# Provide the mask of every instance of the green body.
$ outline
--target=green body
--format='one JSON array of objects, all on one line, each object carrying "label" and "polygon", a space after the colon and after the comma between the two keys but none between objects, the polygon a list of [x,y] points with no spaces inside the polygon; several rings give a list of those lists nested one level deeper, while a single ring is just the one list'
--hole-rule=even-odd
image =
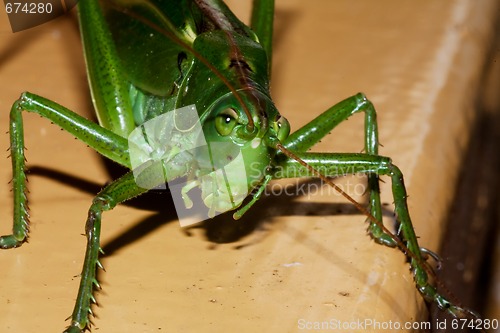
[{"label": "green body", "polygon": [[[163,114],[190,105],[196,105],[205,137],[212,142],[224,142],[235,147],[224,149],[214,149],[212,159],[219,161],[234,160],[241,151],[247,167],[246,177],[231,181],[231,190],[238,197],[248,193],[266,177],[266,172],[254,172],[249,168],[269,171],[273,154],[266,141],[277,138],[278,113],[271,100],[269,88],[268,52],[262,47],[256,34],[234,16],[222,2],[169,1],[141,2],[131,5],[106,3],[104,7],[93,1],[80,5],[79,16],[91,90],[100,125],[124,137],[128,137],[136,127]],[[192,156],[192,160],[201,161],[196,165],[185,156],[171,156],[162,162],[168,182],[186,175],[190,180],[213,171],[198,156]],[[216,179],[207,177],[196,183],[202,190],[202,198],[212,213],[225,211],[239,206],[243,200],[232,200],[228,205],[222,189],[211,190]],[[282,118],[279,123],[284,125],[282,138],[287,135],[289,127]],[[234,123],[223,124],[223,117],[233,117]],[[152,186],[162,183],[162,178],[149,180]],[[141,16],[141,20],[129,15],[129,11]],[[174,115],[173,119],[181,122],[182,115]],[[180,137],[175,144],[182,145]],[[247,115],[252,117],[250,125]]]},{"label": "green body", "polygon": [[[426,300],[436,302],[438,307],[458,317],[475,316],[472,312],[448,302],[428,280],[428,274],[434,274],[424,260],[429,251],[419,247],[411,222],[406,202],[406,192],[401,171],[386,157],[379,156],[376,114],[374,107],[362,94],[355,95],[333,106],[306,125],[289,135],[289,124],[277,111],[270,96],[269,87],[274,2],[270,0],[254,0],[251,29],[239,21],[221,1],[196,0],[138,1],[108,1],[104,7],[96,0],[82,0],[79,5],[79,16],[90,85],[99,125],[94,123],[51,101],[30,93],[25,93],[12,105],[10,129],[14,198],[14,225],[12,234],[0,237],[0,248],[18,247],[27,239],[29,226],[26,202],[26,176],[24,170],[24,143],[22,111],[34,112],[56,124],[101,154],[127,168],[132,170],[131,153],[132,147],[126,139],[134,130],[163,115],[171,115],[177,130],[181,132],[191,125],[184,123],[183,114],[173,110],[195,104],[207,144],[224,143],[228,149],[216,150],[208,157],[194,153],[184,153],[178,148],[188,136],[176,135],[163,147],[170,158],[159,160],[167,178],[160,177],[154,167],[146,165],[138,177],[131,171],[108,185],[93,199],[86,222],[87,249],[77,300],[67,332],[81,332],[89,327],[94,288],[99,286],[96,279],[96,268],[99,264],[101,214],[122,202],[146,192],[150,188],[181,177],[188,177],[184,192],[198,185],[202,190],[202,199],[212,213],[239,208],[233,216],[240,217],[259,199],[267,183],[272,179],[315,176],[334,186],[326,177],[340,176],[339,170],[367,174],[369,189],[369,209],[356,204],[368,217],[370,234],[379,243],[400,248],[408,257],[417,287]],[[341,122],[358,111],[365,114],[365,154],[309,153],[309,149]],[[398,237],[392,235],[383,227],[378,180],[379,174],[391,177],[396,214],[400,223]],[[219,186],[221,180],[205,162],[217,162],[223,167],[240,155],[244,157],[246,177],[236,177],[230,187]],[[149,188],[138,186],[139,180],[151,184]],[[243,201],[242,193],[253,193],[247,201]]]}]

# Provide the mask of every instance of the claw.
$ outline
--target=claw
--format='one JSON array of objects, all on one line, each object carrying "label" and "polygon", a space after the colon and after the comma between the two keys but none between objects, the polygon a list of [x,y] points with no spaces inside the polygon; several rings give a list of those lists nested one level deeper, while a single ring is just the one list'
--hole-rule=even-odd
[{"label": "claw", "polygon": [[474,311],[467,308],[464,308],[457,306],[452,305],[447,309],[448,313],[449,313],[456,318],[463,319],[471,319],[471,318],[475,319],[479,319],[481,318],[478,313]]},{"label": "claw", "polygon": [[434,299],[438,307],[442,310],[447,312],[455,318],[462,319],[479,319],[481,318],[478,313],[470,309],[458,306],[453,304],[442,296],[440,295],[435,295]]},{"label": "claw", "polygon": [[423,255],[423,259],[426,260],[427,260],[429,256],[431,257],[436,261],[438,270],[441,269],[442,263],[443,261],[441,257],[436,253],[426,248],[422,247],[420,247],[420,250]]}]

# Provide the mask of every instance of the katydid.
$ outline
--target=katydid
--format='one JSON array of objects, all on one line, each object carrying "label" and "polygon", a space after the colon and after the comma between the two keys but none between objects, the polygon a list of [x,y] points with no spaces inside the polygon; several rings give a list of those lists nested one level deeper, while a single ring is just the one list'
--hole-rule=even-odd
[{"label": "katydid", "polygon": [[[26,178],[24,170],[24,139],[22,125],[22,111],[37,113],[67,131],[104,156],[132,170],[105,187],[92,201],[85,228],[88,243],[78,296],[67,332],[81,332],[90,326],[89,318],[99,263],[101,214],[122,202],[181,177],[188,178],[184,191],[196,186],[201,188],[202,199],[212,215],[234,209],[234,217],[240,217],[257,201],[268,183],[274,179],[298,177],[318,177],[335,188],[328,177],[343,175],[345,171],[368,174],[369,209],[353,202],[368,217],[370,234],[376,242],[401,249],[408,257],[417,287],[425,299],[436,303],[442,309],[457,317],[474,315],[471,311],[451,303],[428,282],[428,275],[432,273],[425,260],[430,251],[420,248],[412,226],[406,202],[406,192],[401,171],[386,157],[378,155],[378,139],[376,113],[372,103],[362,94],[355,95],[335,105],[301,128],[290,134],[288,121],[279,114],[270,97],[269,80],[274,2],[269,0],[254,1],[251,29],[239,21],[221,1],[117,1],[100,4],[95,0],[84,0],[79,5],[79,17],[93,99],[99,121],[98,125],[47,99],[27,92],[12,106],[10,127],[14,198],[14,226],[12,235],[0,237],[0,248],[18,247],[28,238],[28,226],[26,200]],[[223,143],[228,150],[210,151],[217,156],[207,157],[177,149],[182,139],[177,136],[170,137],[169,158],[157,160],[165,173],[158,174],[157,169],[147,165],[137,174],[131,160],[128,138],[136,128],[167,113],[182,124],[182,117],[173,111],[195,104],[206,144]],[[365,153],[309,153],[309,149],[341,122],[357,112],[365,113]],[[382,175],[390,176],[396,212],[400,225],[396,238],[381,225],[382,214],[377,178]],[[223,169],[240,155],[245,163],[245,177],[228,181],[212,174],[213,169],[199,161],[213,158],[219,160]],[[245,202],[239,194],[253,193]],[[139,186],[141,180],[152,186]],[[182,199],[188,204],[187,196]]]}]

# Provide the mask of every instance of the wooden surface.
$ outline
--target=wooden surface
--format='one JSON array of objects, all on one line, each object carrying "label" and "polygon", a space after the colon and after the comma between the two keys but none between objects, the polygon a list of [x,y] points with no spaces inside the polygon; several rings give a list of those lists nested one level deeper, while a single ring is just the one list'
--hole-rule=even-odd
[{"label": "wooden surface", "polygon": [[[159,211],[121,206],[103,216],[102,244],[107,254],[102,261],[107,271],[98,275],[104,290],[98,294],[94,332],[216,332],[237,330],[241,332],[302,332],[300,324],[335,320],[346,323],[370,320],[380,323],[427,321],[427,309],[416,290],[401,252],[374,244],[365,233],[365,218],[333,192],[322,188],[302,197],[267,197],[239,222],[222,217],[202,228],[181,230],[163,196],[154,197]],[[361,90],[377,105],[382,155],[391,156],[405,175],[411,213],[421,245],[436,250],[441,238],[474,114],[474,108],[498,2],[493,0],[429,1],[319,1],[286,0],[277,2],[273,80],[272,91],[278,107],[296,129],[340,100]],[[39,116],[25,115],[25,128],[28,165],[31,169],[29,185],[32,228],[30,242],[17,249],[0,252],[0,329],[4,332],[57,332],[67,325],[77,291],[85,245],[84,222],[92,197],[110,177],[102,158]],[[12,35],[4,12],[0,13],[0,133],[8,131],[8,109],[21,92],[26,90],[48,97],[87,117],[93,117],[75,17],[59,19],[38,28]],[[361,152],[363,145],[363,117],[358,115],[336,129],[314,149],[318,151]],[[8,233],[11,227],[10,162],[7,151],[0,160],[0,234]],[[356,199],[364,183],[360,176],[337,180]],[[388,224],[392,213],[389,178],[381,187]],[[231,1],[240,14],[250,7],[238,1]],[[8,134],[0,134],[0,149],[8,148]],[[373,327],[356,328],[352,332],[378,332]]]}]

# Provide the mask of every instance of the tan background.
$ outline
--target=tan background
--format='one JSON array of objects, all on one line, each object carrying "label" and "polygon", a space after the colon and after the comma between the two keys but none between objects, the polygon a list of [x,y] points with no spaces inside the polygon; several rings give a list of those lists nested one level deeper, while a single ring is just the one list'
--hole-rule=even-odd
[{"label": "tan background", "polygon": [[[309,198],[268,198],[241,222],[228,222],[230,227],[257,221],[258,230],[230,243],[214,245],[208,238],[204,229],[190,229],[191,237],[165,215],[124,205],[104,215],[102,244],[109,254],[102,260],[107,272],[99,276],[104,290],[99,293],[95,331],[106,332],[216,332],[236,329],[240,332],[299,332],[298,320],[325,321],[336,319],[347,322],[369,319],[383,323],[425,320],[427,313],[421,298],[416,292],[402,254],[375,244],[365,234],[364,218],[336,195],[310,194]],[[455,186],[461,155],[468,140],[468,129],[474,118],[474,104],[492,30],[491,22],[498,9],[498,0],[429,1],[389,0],[381,1],[277,0],[273,94],[280,110],[296,129],[336,102],[361,90],[369,96],[379,111],[381,154],[392,157],[405,174],[411,212],[421,245],[435,250],[440,241],[446,214]],[[32,229],[30,242],[19,249],[0,252],[0,329],[4,332],[61,332],[71,312],[78,285],[85,244],[84,220],[94,192],[110,179],[102,158],[42,118],[27,114],[25,125],[28,166],[36,167],[29,180]],[[92,117],[77,25],[74,18],[62,18],[30,31],[11,34],[5,13],[0,13],[0,133],[8,131],[8,111],[12,103],[25,89],[50,98],[81,114]],[[358,115],[339,127],[315,149],[323,151],[361,152],[363,117]],[[11,227],[10,160],[0,157],[0,234],[8,233]],[[338,180],[346,189],[355,191],[358,178]],[[382,186],[383,202],[392,203],[388,182]],[[65,183],[62,174],[92,183],[87,187],[73,180]],[[232,1],[240,14],[246,11],[250,5]],[[8,134],[0,134],[0,147],[8,148]],[[56,173],[49,178],[47,169]]]}]

